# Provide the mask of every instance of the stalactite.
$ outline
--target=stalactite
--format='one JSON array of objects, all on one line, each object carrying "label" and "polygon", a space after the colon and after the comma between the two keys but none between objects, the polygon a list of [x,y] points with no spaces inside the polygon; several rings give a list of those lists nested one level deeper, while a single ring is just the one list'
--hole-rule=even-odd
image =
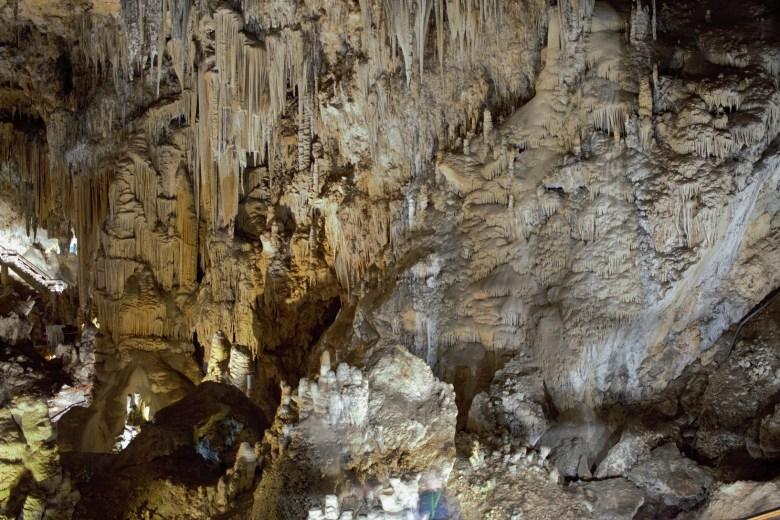
[{"label": "stalactite", "polygon": [[22,132],[14,130],[12,124],[0,124],[0,158],[3,162],[15,165],[18,181],[16,186],[18,199],[24,213],[24,218],[28,234],[35,234],[39,224],[43,224],[52,217],[58,208],[60,183],[64,180],[62,171],[52,170],[49,160],[50,154],[48,147],[42,136],[29,136]]},{"label": "stalactite", "polygon": [[561,50],[566,54],[569,50],[569,42],[574,42],[579,36],[585,28],[586,22],[592,14],[595,3],[595,0],[559,0],[558,7],[560,46]]},{"label": "stalactite", "polygon": [[149,225],[153,227],[158,220],[157,215],[158,179],[157,173],[144,159],[137,155],[131,157],[132,164],[130,166],[133,171],[131,175],[135,183],[133,191],[138,199],[144,207],[144,214]]},{"label": "stalactite", "polygon": [[95,15],[86,12],[81,18],[79,25],[79,43],[81,55],[88,65],[92,66],[99,76],[110,72],[114,85],[118,86],[130,72],[129,45],[127,39],[127,33],[119,28],[112,17]]},{"label": "stalactite", "polygon": [[74,187],[76,235],[79,246],[78,262],[79,284],[79,294],[82,307],[88,305],[92,284],[91,268],[97,251],[98,231],[107,213],[108,207],[108,194],[111,176],[104,172],[83,172],[75,177]]},{"label": "stalactite", "polygon": [[215,195],[216,204],[212,208],[213,221],[217,227],[231,228],[237,212],[242,173],[247,164],[247,157],[252,157],[255,164],[265,161],[272,170],[275,152],[274,139],[278,132],[278,123],[286,112],[288,87],[293,87],[299,101],[301,145],[299,160],[303,170],[308,169],[308,155],[305,151],[310,141],[313,114],[310,106],[309,91],[313,76],[316,72],[301,31],[288,28],[267,35],[262,43],[244,32],[244,21],[238,13],[223,6],[215,13],[216,61],[218,81],[201,77],[198,98],[204,97],[200,114],[216,114],[218,134],[215,139],[199,124],[200,146],[211,144],[213,159],[202,157],[199,161],[200,167],[199,192],[210,182],[208,194]]},{"label": "stalactite", "polygon": [[732,126],[729,131],[733,139],[738,145],[747,146],[753,146],[757,144],[765,142],[766,138],[766,124],[761,120],[754,120],[741,124],[738,126]]},{"label": "stalactite", "polygon": [[404,66],[407,87],[411,82],[411,77],[413,68],[412,59],[412,49],[414,48],[413,35],[411,28],[411,0],[386,0],[384,5],[385,17],[389,24],[390,33],[394,35],[398,46],[401,50]]},{"label": "stalactite", "polygon": [[764,118],[766,129],[766,136],[767,142],[771,142],[780,132],[780,93],[776,93],[769,101],[769,105],[764,116]]},{"label": "stalactite", "polygon": [[415,223],[415,219],[416,203],[414,195],[411,192],[407,197],[407,212],[408,226],[410,230],[414,228]]},{"label": "stalactite", "polygon": [[688,153],[694,153],[703,158],[714,157],[722,159],[731,155],[737,152],[739,148],[738,144],[729,138],[713,132],[699,132],[688,146]]},{"label": "stalactite", "polygon": [[704,100],[708,110],[714,110],[720,107],[730,110],[739,110],[742,104],[742,94],[729,88],[716,88],[710,89],[703,85],[698,92],[701,98]]},{"label": "stalactite", "polygon": [[[404,210],[399,207],[383,207],[379,210],[356,207],[339,208],[334,204],[329,204],[323,208],[324,227],[327,240],[323,242],[329,247],[326,253],[339,281],[347,290],[351,290],[354,283],[363,277],[368,268],[380,260],[380,252],[386,247],[393,244],[401,236],[392,227],[393,215]],[[364,236],[370,240],[354,240],[358,236]]]},{"label": "stalactite", "polygon": [[438,333],[436,320],[419,311],[415,313],[415,350],[418,356],[426,361],[429,367],[435,369],[438,359]]},{"label": "stalactite", "polygon": [[639,88],[638,102],[639,104],[639,113],[640,117],[652,117],[653,111],[653,101],[652,92],[650,84],[650,80],[648,76],[643,75],[640,81]]},{"label": "stalactite", "polygon": [[466,36],[468,19],[466,19],[465,6],[463,1],[459,0],[446,0],[446,8],[450,39],[451,46],[457,49],[459,58],[461,59],[465,58],[467,47]]},{"label": "stalactite", "polygon": [[437,55],[439,62],[440,74],[443,74],[444,70],[444,51],[445,36],[444,17],[444,10],[445,0],[434,0],[434,5],[436,33],[436,43]]},{"label": "stalactite", "polygon": [[311,119],[311,101],[307,96],[302,112],[299,117],[298,132],[298,172],[305,172],[309,170],[311,157],[311,142],[312,138],[311,131],[312,124]]},{"label": "stalactite", "polygon": [[415,19],[415,33],[417,54],[420,78],[422,81],[424,66],[425,44],[426,42],[430,16],[433,5],[432,0],[417,0]]},{"label": "stalactite", "polygon": [[315,197],[319,196],[320,190],[320,179],[319,179],[320,161],[316,157],[311,166],[312,180],[312,192]]},{"label": "stalactite", "polygon": [[641,0],[637,0],[636,4],[632,7],[630,29],[630,39],[633,44],[636,44],[643,41],[647,38],[648,30],[651,20],[650,14],[647,6],[642,6]]},{"label": "stalactite", "polygon": [[616,133],[619,135],[623,133],[624,124],[631,110],[626,106],[622,104],[617,104],[598,107],[593,109],[591,113],[592,120],[595,127],[610,133]]}]

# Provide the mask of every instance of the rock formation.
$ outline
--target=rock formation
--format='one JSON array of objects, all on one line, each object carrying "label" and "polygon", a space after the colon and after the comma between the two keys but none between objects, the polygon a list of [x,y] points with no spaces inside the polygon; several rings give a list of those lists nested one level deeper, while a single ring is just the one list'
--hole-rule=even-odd
[{"label": "rock formation", "polygon": [[780,12],[772,0],[738,2],[608,0],[0,0],[0,518],[308,518],[736,518],[778,507],[780,440],[780,202]]}]

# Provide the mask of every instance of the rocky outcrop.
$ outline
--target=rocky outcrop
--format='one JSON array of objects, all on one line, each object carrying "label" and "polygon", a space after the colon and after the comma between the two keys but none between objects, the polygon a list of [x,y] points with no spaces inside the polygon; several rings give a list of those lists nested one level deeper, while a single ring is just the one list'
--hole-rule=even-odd
[{"label": "rocky outcrop", "polygon": [[724,518],[737,518],[748,517],[768,511],[776,507],[776,497],[780,489],[778,482],[759,482],[740,481],[728,484],[721,484],[715,488],[702,511],[700,516],[701,520],[712,520]]},{"label": "rocky outcrop", "polygon": [[700,466],[681,455],[677,447],[672,444],[667,444],[653,450],[646,461],[638,465],[626,474],[628,479],[646,492],[652,497],[662,500],[665,505],[678,507],[687,510],[692,508],[701,502],[706,496],[708,490],[714,482],[709,469]]},{"label": "rocky outcrop", "polygon": [[623,478],[610,479],[595,481],[584,484],[583,489],[586,499],[586,507],[593,517],[606,520],[618,520],[634,518],[646,500],[642,491],[634,484]]},{"label": "rocky outcrop", "polygon": [[707,457],[716,459],[735,451],[749,450],[755,458],[774,458],[772,416],[775,400],[780,391],[780,356],[776,347],[780,344],[780,338],[773,316],[777,307],[773,305],[766,312],[759,316],[756,323],[751,324],[736,342],[727,361],[709,376],[707,387],[701,397],[701,425],[696,434],[696,447]]},{"label": "rocky outcrop", "polygon": [[624,475],[637,464],[647,458],[655,444],[664,437],[658,433],[640,430],[636,431],[624,430],[618,442],[610,448],[604,459],[600,462],[594,476],[598,478],[613,477]]},{"label": "rocky outcrop", "polygon": [[[364,370],[342,363],[332,369],[329,353],[323,354],[319,377],[313,381],[303,378],[294,394],[284,389],[280,408],[268,439],[271,451],[262,480],[255,493],[256,500],[252,518],[290,518],[316,515],[328,490],[338,489],[337,511],[372,511],[392,517],[416,514],[424,493],[442,492],[453,464],[456,410],[451,386],[438,381],[423,362],[399,347],[392,346],[375,353]],[[327,505],[332,499],[326,499],[326,510],[336,507]]]},{"label": "rocky outcrop", "polygon": [[526,360],[518,359],[510,362],[501,370],[497,372],[488,392],[483,392],[475,396],[468,413],[468,422],[467,426],[470,431],[481,432],[497,426],[503,428],[516,441],[526,446],[534,446],[549,426],[544,408],[546,404],[543,382],[539,367],[530,366]]},{"label": "rocky outcrop", "polygon": [[478,441],[470,446],[471,456],[468,460],[461,453],[456,462],[444,498],[452,517],[475,518],[506,518],[519,517],[535,519],[562,517],[589,518],[591,507],[583,494],[571,488],[563,488],[561,474],[546,458],[550,450],[534,451],[523,448],[515,449],[506,444],[497,449],[481,446]]},{"label": "rocky outcrop", "polygon": [[46,400],[55,380],[53,368],[44,366],[45,361],[32,354],[26,355],[5,345],[0,347],[0,443],[2,450],[0,461],[0,516],[7,518],[69,518],[73,511],[73,506],[79,497],[68,477],[63,474],[59,451],[56,440],[56,429],[50,418],[50,410]]}]

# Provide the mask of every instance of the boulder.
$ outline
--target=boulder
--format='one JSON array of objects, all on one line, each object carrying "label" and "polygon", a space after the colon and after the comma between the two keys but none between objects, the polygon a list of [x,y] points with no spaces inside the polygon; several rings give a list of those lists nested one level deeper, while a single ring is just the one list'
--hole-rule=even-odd
[{"label": "boulder", "polygon": [[650,496],[660,500],[667,506],[673,506],[688,510],[694,507],[704,499],[708,490],[712,485],[713,479],[711,470],[701,466],[680,454],[675,444],[669,443],[653,450],[648,458],[628,472],[627,478]]},{"label": "boulder", "polygon": [[645,499],[643,492],[635,485],[624,478],[616,478],[599,481],[592,481],[581,486],[590,505],[593,517],[602,520],[619,520],[632,519],[644,503]]},{"label": "boulder", "polygon": [[595,474],[597,478],[615,477],[624,475],[639,462],[648,456],[659,435],[649,432],[624,431],[620,439],[609,451],[598,467]]},{"label": "boulder", "polygon": [[707,502],[702,509],[699,520],[727,520],[737,518],[745,518],[777,507],[780,494],[780,480],[768,482],[739,481],[727,484],[721,483],[715,486]]},{"label": "boulder", "polygon": [[468,415],[467,429],[475,433],[488,432],[498,427],[507,431],[512,437],[514,441],[526,446],[534,446],[547,429],[549,425],[544,409],[545,398],[543,382],[540,370],[519,356],[509,362],[502,370],[497,371],[489,390],[476,395],[473,400]]}]

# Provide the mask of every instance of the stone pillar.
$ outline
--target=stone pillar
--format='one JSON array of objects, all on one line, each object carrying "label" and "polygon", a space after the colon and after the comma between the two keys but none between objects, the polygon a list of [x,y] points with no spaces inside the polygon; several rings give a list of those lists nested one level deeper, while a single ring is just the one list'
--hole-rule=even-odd
[{"label": "stone pillar", "polygon": [[247,347],[240,345],[233,345],[230,352],[228,367],[229,379],[230,383],[240,389],[242,392],[247,393],[248,389],[248,377],[252,372],[252,364],[251,353]]},{"label": "stone pillar", "polygon": [[222,331],[217,331],[212,338],[206,375],[204,381],[224,382],[228,374],[228,367],[231,350],[230,342],[226,338]]}]

